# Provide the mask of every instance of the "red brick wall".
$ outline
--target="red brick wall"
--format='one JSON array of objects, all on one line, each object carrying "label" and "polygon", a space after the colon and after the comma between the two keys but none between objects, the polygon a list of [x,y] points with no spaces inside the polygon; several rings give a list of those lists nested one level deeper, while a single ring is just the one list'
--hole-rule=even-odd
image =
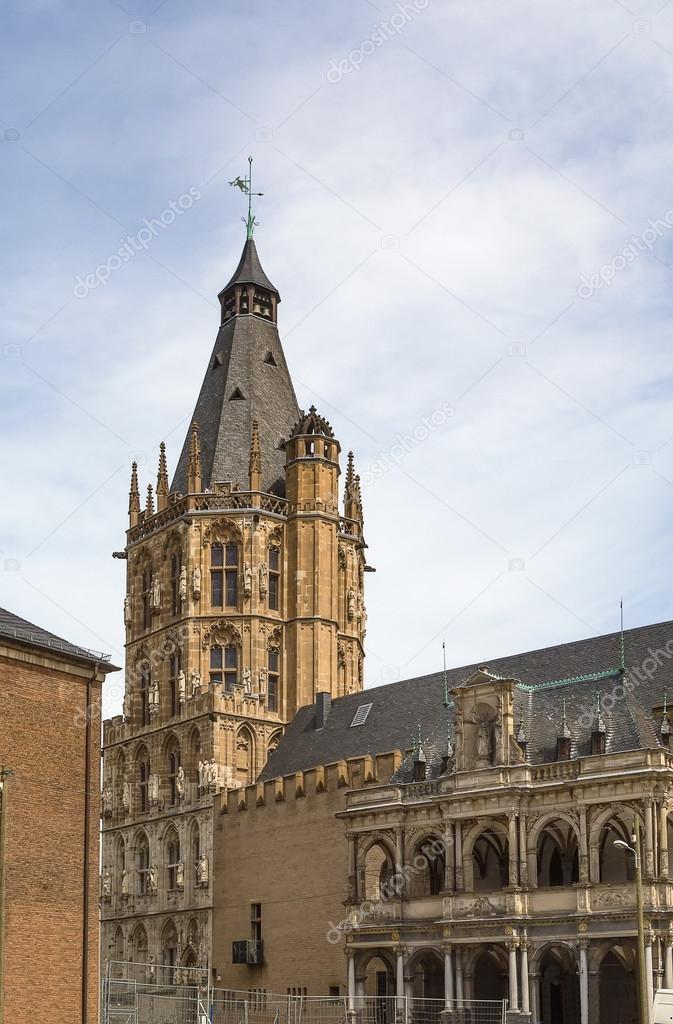
[{"label": "red brick wall", "polygon": [[[24,653],[23,660],[0,656],[0,761],[15,771],[7,786],[5,952],[5,1024],[83,1024],[81,1007],[82,995],[86,712],[87,708],[87,681],[93,673],[87,664],[70,673],[30,663]],[[98,1021],[98,882],[100,786],[100,682],[91,686],[91,757],[88,884],[89,902],[88,1024]]]}]

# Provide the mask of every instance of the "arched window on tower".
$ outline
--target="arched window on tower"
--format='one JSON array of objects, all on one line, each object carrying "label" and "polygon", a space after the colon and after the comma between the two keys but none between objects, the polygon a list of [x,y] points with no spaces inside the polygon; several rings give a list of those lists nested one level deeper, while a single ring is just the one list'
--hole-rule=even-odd
[{"label": "arched window on tower", "polygon": [[149,694],[151,679],[151,670],[148,662],[144,662],[141,667],[140,676],[140,726],[146,726],[150,724],[149,701]]},{"label": "arched window on tower", "polygon": [[210,682],[214,684],[222,684],[227,692],[232,692],[238,680],[238,650],[235,646],[230,644],[225,647],[217,646],[212,647],[210,651]]},{"label": "arched window on tower", "polygon": [[149,894],[149,870],[150,862],[149,843],[146,835],[143,833],[138,840],[137,849],[137,890],[140,896]]},{"label": "arched window on tower", "polygon": [[151,598],[152,576],[151,565],[147,565],[142,573],[141,580],[142,619],[143,629],[149,629],[151,625]]},{"label": "arched window on tower", "polygon": [[139,813],[146,813],[149,808],[148,792],[150,768],[149,756],[145,747],[141,747],[136,756],[137,778],[137,805]]},{"label": "arched window on tower", "polygon": [[172,829],[167,836],[166,853],[167,877],[167,887],[169,892],[173,892],[179,889],[180,853],[180,843],[178,835],[176,831]]},{"label": "arched window on tower", "polygon": [[268,606],[270,610],[279,610],[280,606],[280,549],[276,546],[271,546],[268,551],[269,578],[268,585]]},{"label": "arched window on tower", "polygon": [[181,653],[177,651],[170,655],[169,662],[169,682],[170,716],[172,717],[178,714],[180,709],[178,686],[177,678],[181,668]]},{"label": "arched window on tower", "polygon": [[181,763],[180,754],[180,750],[176,740],[174,738],[167,750],[168,791],[168,800],[170,805],[176,805],[178,802],[178,775]]},{"label": "arched window on tower", "polygon": [[171,605],[171,609],[174,616],[178,614],[180,609],[179,589],[181,562],[181,554],[177,552],[171,556],[171,561],[170,566],[171,570],[170,581]]},{"label": "arched window on tower", "polygon": [[272,647],[268,649],[268,686],[267,707],[270,712],[278,713],[279,695],[280,667],[280,654],[278,648]]},{"label": "arched window on tower", "polygon": [[239,556],[238,545],[229,541],[224,545],[220,543],[211,544],[211,604],[213,608],[238,607],[238,586]]}]

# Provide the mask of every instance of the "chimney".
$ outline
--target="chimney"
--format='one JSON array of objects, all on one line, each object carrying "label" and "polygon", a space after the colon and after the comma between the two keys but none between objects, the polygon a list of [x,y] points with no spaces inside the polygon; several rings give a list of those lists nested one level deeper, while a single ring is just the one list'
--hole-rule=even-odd
[{"label": "chimney", "polygon": [[316,731],[324,728],[331,709],[332,698],[330,692],[321,692],[316,694],[315,706],[316,708]]}]

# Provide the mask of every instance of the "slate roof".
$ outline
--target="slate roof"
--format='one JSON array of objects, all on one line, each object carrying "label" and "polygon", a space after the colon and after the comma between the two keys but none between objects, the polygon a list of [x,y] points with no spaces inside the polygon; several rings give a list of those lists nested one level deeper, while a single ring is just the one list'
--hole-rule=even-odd
[{"label": "slate roof", "polygon": [[[193,414],[193,421],[197,424],[201,448],[202,488],[209,488],[215,483],[230,482],[246,490],[248,486],[249,455],[253,420],[258,420],[262,463],[262,490],[283,495],[285,454],[279,445],[288,438],[300,414],[277,328],[272,322],[253,315],[232,316],[219,330]],[[248,240],[234,278],[249,281],[254,275],[264,286],[274,290],[260,266],[254,242]],[[191,429],[187,433],[170,491],[186,493]]]},{"label": "slate roof", "polygon": [[[493,674],[521,681],[515,692],[516,727],[522,717],[529,743],[528,760],[536,764],[556,760],[556,739],[561,731],[564,698],[574,757],[589,754],[597,691],[601,696],[602,717],[606,726],[606,752],[659,746],[660,713],[653,716],[653,708],[662,706],[664,691],[673,694],[673,620],[624,631],[624,671],[620,672],[620,633],[615,633],[491,660],[486,665]],[[440,672],[380,686],[333,700],[324,729],[315,730],[315,704],[299,710],[261,774],[263,780],[348,758],[394,750],[411,751],[420,726],[429,779],[437,775],[453,720],[453,700],[444,708],[444,672]],[[463,683],[480,666],[470,665],[447,670],[448,691]],[[357,708],[371,702],[372,707],[363,726],[350,727]],[[397,777],[402,781],[412,780],[412,759],[408,755]],[[656,666],[652,652],[663,651]]]},{"label": "slate roof", "polygon": [[236,284],[256,284],[265,289],[275,293],[280,302],[280,295],[265,273],[261,265],[254,240],[249,238],[245,243],[239,263],[232,277],[219,294],[221,295]]},{"label": "slate roof", "polygon": [[73,644],[1,607],[0,609],[0,637],[8,640],[39,647],[47,648],[73,658],[94,664],[99,663],[104,671],[117,671],[116,667],[110,664],[110,655],[95,651]]}]

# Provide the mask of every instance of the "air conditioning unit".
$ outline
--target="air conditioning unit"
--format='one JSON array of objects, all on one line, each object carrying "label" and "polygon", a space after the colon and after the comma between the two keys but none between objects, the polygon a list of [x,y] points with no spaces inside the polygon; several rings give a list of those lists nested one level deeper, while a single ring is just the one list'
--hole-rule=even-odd
[{"label": "air conditioning unit", "polygon": [[263,942],[255,940],[240,940],[232,942],[232,964],[243,964],[251,966],[261,966],[263,963]]}]

